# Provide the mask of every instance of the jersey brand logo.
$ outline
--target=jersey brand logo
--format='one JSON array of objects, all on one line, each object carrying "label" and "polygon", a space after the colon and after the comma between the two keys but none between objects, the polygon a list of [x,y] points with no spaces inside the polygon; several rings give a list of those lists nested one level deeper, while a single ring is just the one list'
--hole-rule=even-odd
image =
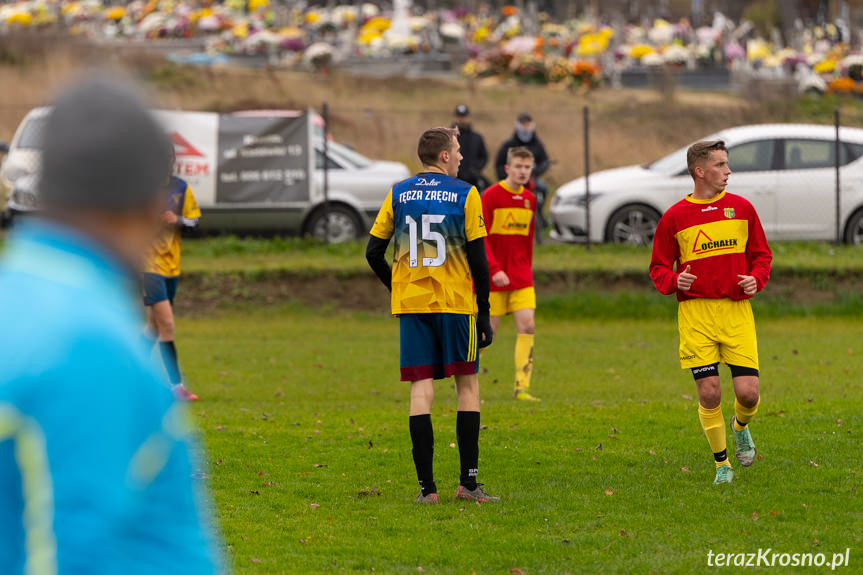
[{"label": "jersey brand logo", "polygon": [[719,209],[714,206],[709,206],[707,207],[702,209],[701,212],[707,212],[717,210]]},{"label": "jersey brand logo", "polygon": [[735,216],[735,212],[734,208],[724,208],[724,214],[726,218],[733,219]]},{"label": "jersey brand logo", "polygon": [[737,238],[714,240],[706,234],[703,230],[699,230],[692,249],[692,253],[697,255],[709,252],[720,251],[734,249],[737,245]]},{"label": "jersey brand logo", "polygon": [[417,178],[417,180],[415,185],[420,186],[438,186],[441,182],[433,178],[429,180],[423,177]]}]

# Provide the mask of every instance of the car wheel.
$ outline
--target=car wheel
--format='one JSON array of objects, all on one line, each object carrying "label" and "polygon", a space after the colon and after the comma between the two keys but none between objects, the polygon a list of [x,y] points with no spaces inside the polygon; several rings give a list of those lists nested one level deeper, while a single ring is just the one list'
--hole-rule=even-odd
[{"label": "car wheel", "polygon": [[332,205],[329,209],[329,218],[327,218],[323,207],[318,208],[309,220],[307,227],[307,233],[319,241],[326,241],[330,243],[341,243],[357,239],[361,236],[362,225],[356,212],[350,208],[342,205]]},{"label": "car wheel", "polygon": [[863,208],[862,208],[855,211],[849,219],[845,228],[844,239],[845,243],[851,245],[858,245],[863,244]]},{"label": "car wheel", "polygon": [[611,217],[606,228],[606,240],[612,243],[647,246],[652,245],[654,235],[661,215],[654,209],[644,205],[634,204],[625,206],[617,210]]}]

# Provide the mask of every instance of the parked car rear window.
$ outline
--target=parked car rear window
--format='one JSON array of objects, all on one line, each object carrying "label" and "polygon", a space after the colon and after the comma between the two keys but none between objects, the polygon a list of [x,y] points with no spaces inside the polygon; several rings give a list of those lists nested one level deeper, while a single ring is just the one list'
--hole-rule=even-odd
[{"label": "parked car rear window", "polygon": [[729,149],[729,166],[733,172],[769,171],[773,169],[773,160],[775,140],[761,140],[746,143],[735,146]]}]

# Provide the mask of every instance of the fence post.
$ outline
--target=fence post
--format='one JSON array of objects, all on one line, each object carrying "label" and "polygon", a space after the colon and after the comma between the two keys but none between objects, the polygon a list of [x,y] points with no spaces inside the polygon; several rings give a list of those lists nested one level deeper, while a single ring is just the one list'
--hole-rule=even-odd
[{"label": "fence post", "polygon": [[840,177],[840,140],[839,136],[840,118],[840,113],[838,107],[834,109],[835,137],[835,152],[834,156],[835,164],[835,216],[836,236],[835,241],[837,246],[842,244],[841,213],[841,200]]},{"label": "fence post", "polygon": [[586,250],[590,252],[591,246],[591,240],[590,236],[591,220],[590,216],[591,208],[589,179],[590,177],[590,163],[589,159],[590,155],[589,118],[589,109],[586,104],[583,108],[584,138],[584,146],[585,180],[585,212],[586,242]]},{"label": "fence post", "polygon": [[329,244],[330,218],[329,191],[329,164],[328,151],[329,123],[328,104],[325,100],[322,105],[323,133],[323,183],[324,205],[324,236],[323,240],[325,244]]}]

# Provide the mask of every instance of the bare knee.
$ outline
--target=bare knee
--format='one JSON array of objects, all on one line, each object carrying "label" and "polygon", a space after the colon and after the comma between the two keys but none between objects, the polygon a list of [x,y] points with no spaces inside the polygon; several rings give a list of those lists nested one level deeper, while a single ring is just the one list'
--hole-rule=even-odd
[{"label": "bare knee", "polygon": [[750,408],[758,404],[759,397],[759,392],[758,377],[749,377],[745,378],[738,378],[745,381],[735,381],[735,394],[739,403],[745,407]]},{"label": "bare knee", "polygon": [[707,409],[713,409],[719,406],[721,402],[721,387],[719,377],[715,376],[711,376],[697,380],[696,381],[699,401],[700,405]]},{"label": "bare knee", "polygon": [[160,302],[151,307],[149,314],[153,325],[158,334],[160,340],[165,341],[170,341],[174,340],[175,328],[173,313],[168,302]]}]

